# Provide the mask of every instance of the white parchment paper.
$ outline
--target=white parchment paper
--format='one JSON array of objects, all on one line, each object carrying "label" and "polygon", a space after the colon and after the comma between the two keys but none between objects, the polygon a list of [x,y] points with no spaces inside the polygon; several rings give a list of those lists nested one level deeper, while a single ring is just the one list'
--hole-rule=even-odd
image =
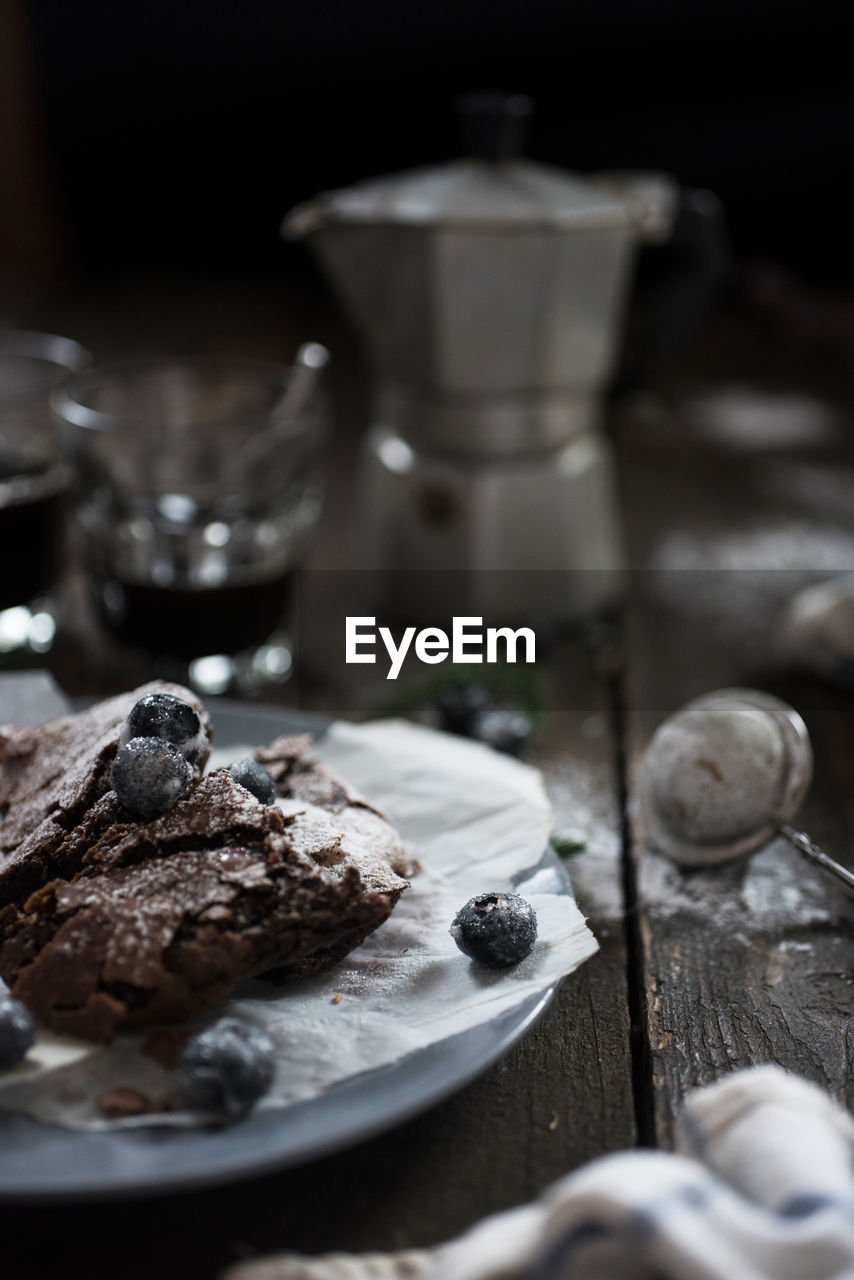
[{"label": "white parchment paper", "polygon": [[[308,979],[282,987],[262,979],[243,983],[232,999],[197,1023],[202,1026],[227,1013],[263,1026],[277,1044],[279,1064],[274,1085],[259,1107],[279,1107],[316,1097],[336,1082],[396,1061],[408,1053],[499,1016],[572,972],[598,948],[555,868],[543,858],[551,828],[551,812],[539,773],[482,745],[399,721],[379,721],[363,725],[335,723],[315,751],[322,761],[385,812],[422,868],[386,923],[340,964]],[[96,1129],[152,1123],[193,1124],[200,1119],[175,1109],[160,1117],[145,1116],[106,1120],[95,1104],[100,1094],[118,1087],[134,1088],[155,1099],[175,1095],[175,1078],[139,1050],[145,1036],[135,1032],[121,1035],[113,1045],[81,1052],[80,1043],[45,1036],[22,1069],[0,1075],[0,1105],[72,1129]],[[447,931],[454,914],[474,894],[512,887],[523,893],[537,911],[539,936],[533,953],[512,970],[485,970],[463,957]],[[210,767],[228,762],[252,747],[248,744],[215,754]]]}]

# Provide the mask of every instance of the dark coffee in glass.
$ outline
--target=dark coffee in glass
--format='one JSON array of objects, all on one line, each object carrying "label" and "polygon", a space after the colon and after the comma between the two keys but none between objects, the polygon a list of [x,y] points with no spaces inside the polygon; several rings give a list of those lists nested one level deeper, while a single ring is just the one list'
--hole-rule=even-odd
[{"label": "dark coffee in glass", "polygon": [[119,643],[183,662],[190,683],[205,686],[198,674],[208,659],[220,660],[215,686],[205,692],[243,691],[221,675],[228,665],[245,670],[256,649],[282,643],[294,573],[302,562],[321,507],[319,461],[325,414],[316,388],[304,396],[288,395],[294,372],[285,366],[248,361],[195,360],[122,363],[90,369],[54,398],[75,468],[75,511],[84,536],[85,556],[98,615]]},{"label": "dark coffee in glass", "polygon": [[28,651],[44,652],[50,648],[54,632],[53,595],[61,567],[63,505],[67,476],[50,410],[49,395],[62,379],[83,368],[91,357],[73,340],[32,331],[0,329],[0,547],[0,652],[16,662]]}]

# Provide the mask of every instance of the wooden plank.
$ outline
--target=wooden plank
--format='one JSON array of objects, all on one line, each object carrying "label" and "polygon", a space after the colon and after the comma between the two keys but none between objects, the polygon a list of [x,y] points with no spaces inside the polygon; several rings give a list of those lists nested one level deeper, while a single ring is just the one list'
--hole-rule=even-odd
[{"label": "wooden plank", "polygon": [[[685,437],[686,427],[678,418],[623,422],[622,453],[627,524],[635,558],[628,612],[626,689],[629,775],[634,778],[643,747],[659,722],[680,704],[717,686],[748,685],[777,693],[802,711],[816,747],[816,779],[801,818],[804,826],[844,862],[853,858],[850,787],[854,758],[854,704],[850,696],[790,673],[775,648],[779,617],[793,591],[811,577],[827,576],[854,552],[854,511],[838,502],[830,514],[822,501],[851,464],[844,447],[818,454],[768,448],[751,454]],[[753,1062],[774,1062],[818,1083],[846,1103],[851,1102],[851,966],[854,955],[854,910],[844,891],[779,840],[745,863],[701,871],[683,871],[647,849],[637,815],[632,812],[637,962],[648,1054],[648,1087],[655,1139],[664,1146],[672,1142],[674,1120],[686,1091]]]}]

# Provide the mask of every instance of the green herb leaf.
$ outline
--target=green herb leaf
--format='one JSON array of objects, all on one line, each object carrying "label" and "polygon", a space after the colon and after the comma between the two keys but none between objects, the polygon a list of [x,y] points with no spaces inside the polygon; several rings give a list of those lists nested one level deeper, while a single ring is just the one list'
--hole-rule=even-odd
[{"label": "green herb leaf", "polygon": [[565,860],[586,849],[586,841],[553,835],[551,838],[551,845],[558,857]]}]

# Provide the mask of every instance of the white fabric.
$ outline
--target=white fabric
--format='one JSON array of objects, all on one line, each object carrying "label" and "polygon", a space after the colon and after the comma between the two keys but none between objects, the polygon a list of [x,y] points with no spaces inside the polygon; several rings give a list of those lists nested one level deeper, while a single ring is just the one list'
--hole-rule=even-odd
[{"label": "white fabric", "polygon": [[854,1280],[854,1121],[813,1085],[766,1065],[737,1073],[690,1096],[681,1120],[677,1153],[635,1151],[603,1158],[553,1184],[535,1204],[484,1220],[458,1239],[430,1251],[365,1256],[335,1255],[314,1259],[289,1256],[243,1265],[228,1272],[228,1280],[375,1280],[418,1276],[423,1280],[783,1280]]}]

